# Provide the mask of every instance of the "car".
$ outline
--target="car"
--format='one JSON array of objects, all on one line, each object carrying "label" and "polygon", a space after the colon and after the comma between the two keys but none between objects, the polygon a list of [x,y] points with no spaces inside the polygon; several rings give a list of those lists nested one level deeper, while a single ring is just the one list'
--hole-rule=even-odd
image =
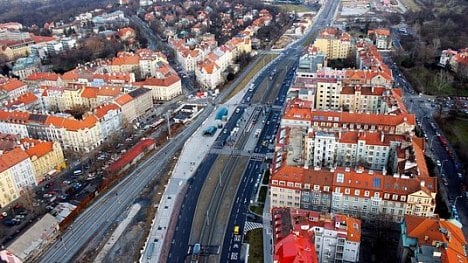
[{"label": "car", "polygon": [[457,175],[459,178],[460,179],[464,178],[463,177],[462,173],[457,173]]},{"label": "car", "polygon": [[441,164],[440,160],[437,160],[436,162],[437,166],[439,166],[440,168]]}]

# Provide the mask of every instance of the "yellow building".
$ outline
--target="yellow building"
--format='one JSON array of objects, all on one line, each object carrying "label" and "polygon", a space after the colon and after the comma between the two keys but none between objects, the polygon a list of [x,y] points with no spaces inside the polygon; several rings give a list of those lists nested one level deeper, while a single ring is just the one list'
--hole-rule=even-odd
[{"label": "yellow building", "polygon": [[27,138],[20,141],[26,151],[32,163],[35,175],[36,181],[37,182],[44,180],[47,175],[55,170],[58,171],[66,167],[61,145],[59,142],[55,141],[56,142],[38,140],[29,138]]},{"label": "yellow building", "polygon": [[318,50],[323,52],[327,57],[329,59],[343,59],[347,58],[350,54],[352,49],[352,37],[347,33],[340,30],[336,28],[324,28],[319,34],[314,42],[314,46],[318,48]]},{"label": "yellow building", "polygon": [[0,207],[3,207],[7,205],[19,197],[19,195],[16,190],[12,177],[10,169],[1,165],[0,180]]}]

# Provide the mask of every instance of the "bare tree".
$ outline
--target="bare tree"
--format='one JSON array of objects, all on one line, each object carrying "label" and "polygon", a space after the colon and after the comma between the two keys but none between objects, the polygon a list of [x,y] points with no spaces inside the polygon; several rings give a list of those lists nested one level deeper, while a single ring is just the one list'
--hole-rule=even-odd
[{"label": "bare tree", "polygon": [[437,91],[441,92],[441,91],[450,87],[453,81],[453,76],[448,72],[444,70],[440,70],[432,79],[432,85]]}]

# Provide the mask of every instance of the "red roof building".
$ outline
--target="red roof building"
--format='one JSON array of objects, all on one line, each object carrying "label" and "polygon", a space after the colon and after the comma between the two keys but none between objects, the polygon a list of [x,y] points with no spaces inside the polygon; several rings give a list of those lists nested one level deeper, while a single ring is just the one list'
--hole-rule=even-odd
[{"label": "red roof building", "polygon": [[131,166],[137,163],[147,152],[155,148],[155,143],[154,139],[148,138],[143,139],[131,148],[125,153],[117,160],[109,166],[106,170],[109,174],[113,174],[123,172]]}]

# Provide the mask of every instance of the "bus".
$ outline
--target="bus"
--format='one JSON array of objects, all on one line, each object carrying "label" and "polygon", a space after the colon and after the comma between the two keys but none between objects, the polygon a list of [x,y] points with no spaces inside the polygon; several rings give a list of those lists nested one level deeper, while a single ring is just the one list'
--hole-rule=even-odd
[{"label": "bus", "polygon": [[235,235],[238,235],[239,233],[239,226],[236,225],[234,228],[234,231],[233,231]]}]

